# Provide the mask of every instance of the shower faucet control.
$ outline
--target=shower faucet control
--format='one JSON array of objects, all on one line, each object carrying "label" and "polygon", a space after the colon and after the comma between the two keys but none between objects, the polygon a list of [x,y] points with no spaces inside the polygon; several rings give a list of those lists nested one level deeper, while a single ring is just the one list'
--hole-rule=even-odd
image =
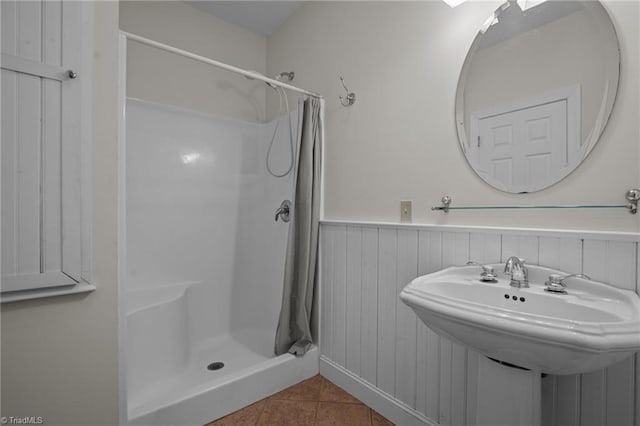
[{"label": "shower faucet control", "polygon": [[290,200],[284,200],[281,204],[279,208],[275,211],[275,221],[277,222],[279,217],[283,222],[285,222],[286,223],[290,221],[290,217],[291,209],[292,204]]}]

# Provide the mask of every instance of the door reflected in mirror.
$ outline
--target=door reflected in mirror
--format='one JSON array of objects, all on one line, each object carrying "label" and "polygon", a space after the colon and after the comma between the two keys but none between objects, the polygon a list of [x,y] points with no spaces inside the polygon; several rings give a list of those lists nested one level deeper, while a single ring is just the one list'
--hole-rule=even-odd
[{"label": "door reflected in mirror", "polygon": [[518,193],[534,192],[555,184],[577,168],[593,148],[605,127],[614,104],[619,78],[620,57],[617,37],[609,15],[600,3],[591,1],[554,1],[518,2],[511,0],[500,6],[482,25],[467,55],[459,80],[456,99],[456,122],[459,140],[467,161],[479,176],[490,185],[505,192]]}]

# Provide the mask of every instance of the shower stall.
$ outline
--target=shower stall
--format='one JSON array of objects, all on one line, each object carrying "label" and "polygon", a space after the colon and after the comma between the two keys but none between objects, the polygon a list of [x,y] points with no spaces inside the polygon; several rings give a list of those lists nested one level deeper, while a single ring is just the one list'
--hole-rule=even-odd
[{"label": "shower stall", "polygon": [[[284,200],[293,200],[296,168],[292,166],[299,148],[301,127],[300,110],[294,104],[288,113],[279,114],[271,121],[255,122],[128,97],[125,88],[121,94],[124,126],[121,130],[120,304],[121,422],[129,424],[205,424],[318,373],[318,350],[314,347],[301,357],[274,354],[274,341],[283,292],[283,277],[289,224],[274,215]],[[162,49],[164,55],[189,54],[124,32],[121,36],[121,61],[125,62],[127,45],[143,42],[147,48]],[[234,76],[236,84],[259,85],[272,90],[261,83]],[[121,64],[121,82],[126,82],[126,66]]]}]

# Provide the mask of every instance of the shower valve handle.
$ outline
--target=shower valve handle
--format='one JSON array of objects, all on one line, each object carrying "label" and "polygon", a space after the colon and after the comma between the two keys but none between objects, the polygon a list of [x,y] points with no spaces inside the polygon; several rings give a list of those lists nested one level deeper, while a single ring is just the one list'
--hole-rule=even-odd
[{"label": "shower valve handle", "polygon": [[279,217],[282,221],[286,223],[290,221],[291,203],[292,202],[288,200],[284,200],[276,211],[275,214],[275,221],[277,222]]}]

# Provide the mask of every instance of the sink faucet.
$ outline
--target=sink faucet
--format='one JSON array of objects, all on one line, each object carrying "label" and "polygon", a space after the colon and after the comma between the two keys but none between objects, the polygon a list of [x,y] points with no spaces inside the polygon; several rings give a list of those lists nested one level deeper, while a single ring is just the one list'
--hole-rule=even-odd
[{"label": "sink faucet", "polygon": [[524,264],[524,259],[519,258],[515,256],[510,256],[505,265],[504,271],[507,275],[511,276],[510,286],[520,288],[529,288],[528,271]]}]

